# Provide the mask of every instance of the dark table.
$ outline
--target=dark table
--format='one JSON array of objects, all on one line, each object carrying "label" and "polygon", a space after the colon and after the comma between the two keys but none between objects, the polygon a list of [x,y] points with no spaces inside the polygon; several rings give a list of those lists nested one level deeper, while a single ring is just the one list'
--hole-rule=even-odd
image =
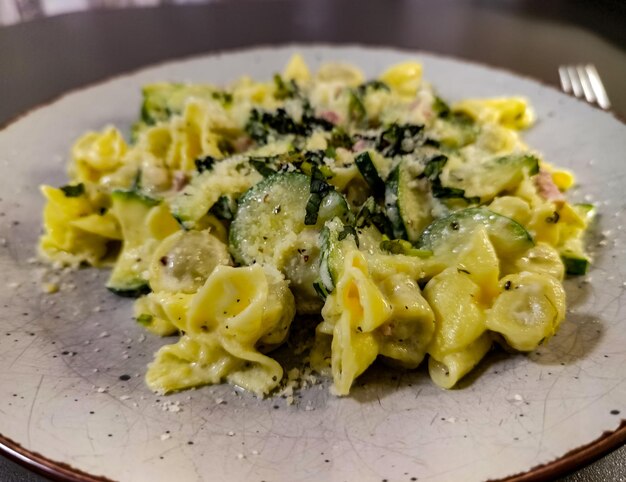
[{"label": "dark table", "polygon": [[[153,63],[182,56],[248,46],[300,42],[351,43],[391,46],[429,51],[499,66],[558,86],[557,67],[562,64],[593,62],[599,70],[616,113],[623,119],[626,115],[626,2],[602,0],[539,1],[519,0],[414,1],[404,0],[268,0],[246,1],[232,0],[203,6],[166,6],[155,8],[93,11],[66,15],[0,28],[0,126],[26,110],[50,100],[68,90]],[[622,447],[561,480],[570,482],[593,480],[626,481],[626,447]],[[0,481],[30,481],[47,480],[0,456]],[[588,456],[581,463],[590,463]]]}]

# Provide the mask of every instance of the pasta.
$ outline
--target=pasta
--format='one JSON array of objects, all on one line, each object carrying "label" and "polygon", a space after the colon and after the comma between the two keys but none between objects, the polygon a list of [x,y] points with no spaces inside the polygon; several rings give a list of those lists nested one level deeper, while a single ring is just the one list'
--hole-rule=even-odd
[{"label": "pasta", "polygon": [[414,369],[427,360],[431,380],[442,388],[454,388],[497,343],[527,353],[552,337],[565,317],[564,276],[584,274],[590,263],[583,237],[593,217],[593,206],[568,202],[564,194],[575,182],[572,174],[548,164],[524,143],[519,132],[533,124],[534,113],[524,98],[467,99],[449,106],[423,78],[421,63],[411,60],[391,67],[377,79],[367,80],[359,69],[347,64],[325,64],[314,73],[298,54],[269,82],[245,77],[224,88],[206,84],[155,83],[144,87],[141,114],[128,140],[113,126],[83,135],[72,147],[68,186],[41,188],[46,201],[39,254],[55,265],[113,267],[106,287],[118,295],[134,297],[134,319],[156,336],[180,335],[177,342],[163,346],[147,369],[146,382],[154,391],[169,392],[207,384],[232,383],[262,397],[277,392],[285,372],[271,352],[288,341],[292,325],[301,327],[303,314],[318,318],[312,348],[301,355],[303,363],[332,378],[335,395],[348,395],[356,379],[378,359],[395,369]]}]

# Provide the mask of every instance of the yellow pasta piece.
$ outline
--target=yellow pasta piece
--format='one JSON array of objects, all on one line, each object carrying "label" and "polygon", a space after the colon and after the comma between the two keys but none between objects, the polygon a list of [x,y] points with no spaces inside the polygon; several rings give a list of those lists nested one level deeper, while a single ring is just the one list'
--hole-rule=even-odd
[{"label": "yellow pasta piece", "polygon": [[81,182],[97,182],[101,177],[114,171],[122,165],[124,156],[128,150],[128,146],[124,140],[122,134],[114,127],[110,126],[99,132],[89,132],[78,139],[72,148],[72,162],[69,169],[71,177]]},{"label": "yellow pasta piece", "polygon": [[120,227],[115,216],[109,212],[102,214],[92,214],[76,219],[70,221],[71,225],[84,231],[90,233],[92,233],[105,238],[115,240],[122,240],[122,235]]},{"label": "yellow pasta piece", "polygon": [[321,82],[339,82],[347,86],[355,87],[363,83],[365,79],[361,70],[349,64],[328,62],[322,65],[318,70],[316,74],[316,79]]},{"label": "yellow pasta piece", "polygon": [[380,80],[387,84],[393,91],[402,96],[409,97],[414,97],[421,85],[422,79],[422,66],[419,62],[413,61],[406,61],[393,66],[387,70],[380,76]]},{"label": "yellow pasta piece", "polygon": [[82,262],[86,262],[92,265],[100,265],[107,253],[107,244],[110,239],[94,232],[99,230],[93,228],[93,222],[86,221],[87,226],[93,229],[84,229],[79,220],[88,219],[95,209],[87,195],[82,195],[71,197],[66,196],[62,190],[47,186],[42,186],[41,190],[47,201],[43,213],[44,233],[39,242],[39,254],[53,261],[68,265],[77,266]]},{"label": "yellow pasta piece", "polygon": [[134,316],[137,322],[143,326],[149,331],[160,336],[166,336],[174,334],[186,327],[186,312],[192,296],[178,293],[158,292],[153,292],[136,299],[134,306]]},{"label": "yellow pasta piece", "polygon": [[277,386],[282,376],[282,368],[276,361],[261,353],[258,348],[267,350],[283,342],[288,333],[288,329],[295,312],[295,302],[281,274],[277,270],[256,265],[244,268],[218,266],[190,302],[185,322],[185,335],[177,344],[164,347],[156,354],[154,362],[150,366],[145,380],[156,391],[170,391],[208,383],[218,383],[224,379],[262,396],[268,393]]},{"label": "yellow pasta piece", "polygon": [[396,364],[405,368],[416,368],[421,362],[425,356],[427,347],[433,335],[435,327],[434,313],[422,295],[418,285],[411,277],[405,274],[399,273],[387,278],[380,283],[380,289],[388,300],[393,310],[390,319],[377,330],[379,350],[379,354]]},{"label": "yellow pasta piece", "polygon": [[294,54],[289,61],[285,68],[283,72],[283,77],[288,80],[293,80],[299,83],[305,83],[309,81],[311,77],[310,71],[306,63],[303,58],[300,54]]},{"label": "yellow pasta piece", "polygon": [[374,360],[378,353],[378,345],[373,331],[385,323],[392,314],[392,309],[387,300],[369,276],[365,257],[357,251],[351,251],[345,258],[343,271],[334,291],[327,299],[322,312],[325,321],[333,324],[332,353],[332,369],[335,393],[339,395],[347,395],[353,382]]},{"label": "yellow pasta piece", "polygon": [[530,220],[532,214],[529,204],[525,200],[515,196],[502,196],[494,199],[489,205],[489,210],[508,217],[525,226]]},{"label": "yellow pasta piece", "polygon": [[499,266],[500,262],[493,246],[484,227],[481,227],[473,232],[468,242],[459,255],[457,259],[457,270],[467,274],[473,282],[480,287],[480,301],[488,304],[497,295],[498,291]]},{"label": "yellow pasta piece", "polygon": [[439,361],[432,357],[429,358],[428,368],[430,376],[434,383],[443,388],[448,389],[453,388],[459,380],[471,371],[475,367],[491,348],[492,340],[488,333],[483,333],[479,338],[461,350],[447,354]]},{"label": "yellow pasta piece", "polygon": [[468,99],[458,102],[452,106],[453,111],[466,114],[473,119],[482,123],[492,123],[499,124],[506,128],[518,130],[528,128],[534,121],[534,114],[529,104],[524,98],[516,97],[507,98],[503,97],[501,98],[473,99]]},{"label": "yellow pasta piece", "polygon": [[487,313],[487,327],[491,330],[502,334],[510,346],[521,351],[529,351],[534,349],[554,334],[565,315],[565,293],[561,284],[551,275],[527,272],[505,276],[500,282],[501,292],[491,308]]},{"label": "yellow pasta piece", "polygon": [[456,268],[448,268],[430,281],[425,287],[424,296],[434,311],[436,322],[435,334],[428,348],[428,353],[436,359],[441,360],[448,354],[459,351],[472,343],[486,330],[484,309],[478,302],[480,295],[480,288],[471,280],[470,276],[462,272],[458,272]]},{"label": "yellow pasta piece", "polygon": [[558,252],[555,248],[548,244],[543,242],[539,242],[532,248],[527,251],[521,258],[516,261],[515,265],[518,271],[524,271],[549,275],[560,281],[564,279],[565,270],[564,265]]}]

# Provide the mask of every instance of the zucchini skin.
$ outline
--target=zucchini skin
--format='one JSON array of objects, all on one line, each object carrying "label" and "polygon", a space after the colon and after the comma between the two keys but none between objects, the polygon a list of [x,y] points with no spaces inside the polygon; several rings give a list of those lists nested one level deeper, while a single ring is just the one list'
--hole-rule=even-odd
[{"label": "zucchini skin", "polygon": [[147,294],[152,291],[149,284],[145,283],[131,288],[126,288],[110,286],[106,287],[110,292],[118,296],[128,298],[137,298]]},{"label": "zucchini skin", "polygon": [[[434,251],[446,241],[454,236],[463,236],[466,229],[471,229],[471,223],[480,224],[486,227],[497,251],[519,252],[520,253],[534,245],[534,241],[531,235],[523,226],[512,219],[495,213],[485,208],[467,208],[454,212],[446,217],[437,219],[424,230],[416,244],[420,248]],[[506,230],[502,237],[502,230]]]},{"label": "zucchini skin", "polygon": [[372,191],[373,195],[376,197],[382,197],[385,192],[385,184],[383,180],[380,176],[373,162],[370,154],[366,151],[355,156],[355,163],[361,174]]},{"label": "zucchini skin", "polygon": [[586,274],[589,267],[590,263],[588,259],[580,256],[571,255],[567,254],[562,254],[561,259],[564,263],[566,274],[569,275],[577,276]]},{"label": "zucchini skin", "polygon": [[385,191],[385,207],[386,213],[391,225],[393,237],[397,239],[407,239],[407,232],[401,216],[399,194],[400,164],[392,170],[387,179]]}]

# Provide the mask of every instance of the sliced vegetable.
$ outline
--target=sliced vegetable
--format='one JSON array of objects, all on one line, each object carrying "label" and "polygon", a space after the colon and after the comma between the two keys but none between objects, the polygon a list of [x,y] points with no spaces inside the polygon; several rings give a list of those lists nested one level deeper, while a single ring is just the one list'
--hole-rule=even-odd
[{"label": "sliced vegetable", "polygon": [[319,210],[323,200],[330,192],[334,192],[334,187],[330,185],[326,182],[326,177],[319,168],[318,166],[313,166],[310,184],[310,193],[305,210],[306,210],[304,225],[315,225],[317,222]]},{"label": "sliced vegetable", "polygon": [[[296,172],[279,172],[263,180],[251,188],[239,199],[237,213],[231,225],[229,241],[232,253],[237,261],[243,264],[251,264],[256,262],[273,264],[274,248],[290,235],[302,232],[306,228],[305,220],[309,196],[311,192],[312,178]],[[348,215],[348,206],[342,195],[330,189],[322,199],[317,210],[317,218],[312,227],[320,230],[325,221],[336,216],[344,218]],[[320,179],[314,182],[321,184],[326,182]]]},{"label": "sliced vegetable", "polygon": [[424,126],[411,124],[392,124],[381,132],[376,145],[376,149],[384,155],[388,157],[392,157],[396,155],[407,154],[411,153],[419,146],[423,144],[424,140],[423,132]]},{"label": "sliced vegetable", "polygon": [[229,196],[235,198],[262,179],[261,175],[253,168],[247,160],[239,157],[233,157],[215,163],[212,169],[203,171],[194,177],[175,197],[170,200],[170,206],[173,215],[185,229],[193,229],[222,196]]},{"label": "sliced vegetable", "polygon": [[161,202],[135,190],[113,192],[111,196],[112,202],[111,211],[119,221],[123,236],[123,242],[122,249],[107,283],[107,288],[119,296],[135,297],[148,293],[150,289],[147,277],[151,256],[159,241],[178,229],[175,221],[169,213],[166,206],[159,204]]},{"label": "sliced vegetable", "polygon": [[385,185],[383,180],[378,172],[369,152],[365,151],[355,156],[355,162],[361,174],[372,191],[375,197],[383,197],[385,190]]},{"label": "sliced vegetable", "polygon": [[358,228],[366,228],[373,225],[383,234],[389,237],[393,236],[393,228],[389,219],[385,214],[382,208],[375,202],[374,198],[369,197],[361,207],[356,217],[355,226]]},{"label": "sliced vegetable", "polygon": [[489,160],[478,165],[473,163],[450,169],[446,174],[445,170],[440,177],[442,186],[463,191],[465,196],[469,198],[479,198],[481,202],[488,202],[500,193],[516,188],[525,177],[533,176],[539,172],[539,159],[532,154],[514,154]]},{"label": "sliced vegetable", "polygon": [[67,197],[76,197],[80,196],[85,193],[85,187],[83,183],[79,183],[75,185],[66,185],[59,188],[63,193]]},{"label": "sliced vegetable", "polygon": [[402,161],[392,171],[387,180],[385,194],[385,206],[387,215],[391,223],[394,238],[407,239],[412,242],[416,242],[422,231],[432,220],[431,209],[432,204],[427,185],[418,182],[413,174],[408,161]]},{"label": "sliced vegetable", "polygon": [[417,246],[423,249],[432,250],[435,255],[451,256],[458,251],[458,246],[479,226],[484,226],[500,260],[515,260],[535,244],[533,239],[523,226],[511,219],[493,212],[481,207],[482,208],[469,208],[457,211],[446,217],[438,219],[427,227],[417,241]]},{"label": "sliced vegetable", "polygon": [[358,249],[356,233],[350,229],[346,230],[346,226],[340,219],[336,218],[326,222],[321,232],[320,237],[321,251],[319,272],[321,285],[324,289],[326,293],[331,293],[334,289],[343,265],[345,254],[348,250],[354,249]]}]

